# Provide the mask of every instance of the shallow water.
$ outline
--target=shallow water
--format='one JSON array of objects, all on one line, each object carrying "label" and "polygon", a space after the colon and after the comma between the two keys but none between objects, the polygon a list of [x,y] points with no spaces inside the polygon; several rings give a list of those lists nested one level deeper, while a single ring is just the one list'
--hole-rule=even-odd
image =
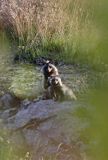
[{"label": "shallow water", "polygon": [[[107,99],[107,94],[106,89],[100,89],[99,84],[97,88],[94,87],[97,80],[99,76],[98,76],[87,68],[81,68],[73,66],[67,66],[59,66],[60,74],[62,79],[65,84],[72,88],[74,92],[77,96],[78,100],[76,104],[72,104],[72,109],[64,111],[59,114],[58,119],[54,121],[54,125],[59,122],[58,128],[62,126],[62,130],[66,130],[70,136],[73,144],[77,144],[78,148],[79,148],[80,152],[84,153],[83,159],[92,160],[107,160],[107,150],[108,146],[107,139],[108,141],[107,134],[108,129],[107,124],[108,118],[107,113],[108,111],[107,106],[108,102]],[[5,59],[6,55],[1,53],[0,60],[0,96],[8,92],[14,93],[14,95],[22,99],[26,99],[27,98],[31,100],[36,98],[42,95],[42,75],[40,71],[41,68],[28,64],[13,64],[10,59]],[[0,133],[0,142],[1,148],[0,155],[0,159],[4,160],[11,159],[27,159],[27,155],[29,160],[32,158],[29,152],[28,146],[25,140],[21,137],[23,137],[22,133],[16,135],[21,142],[17,149],[14,149],[13,145],[17,146],[16,145],[16,136],[14,143],[9,140],[9,136],[4,124],[2,124],[2,120],[0,117],[0,124],[1,128]],[[49,157],[48,154],[45,159],[54,159],[49,153]],[[44,137],[43,142],[48,140]],[[71,105],[67,103],[64,107]],[[32,131],[28,133],[28,134],[32,134]],[[53,151],[48,151],[50,153]],[[50,120],[49,123],[50,126]]]}]

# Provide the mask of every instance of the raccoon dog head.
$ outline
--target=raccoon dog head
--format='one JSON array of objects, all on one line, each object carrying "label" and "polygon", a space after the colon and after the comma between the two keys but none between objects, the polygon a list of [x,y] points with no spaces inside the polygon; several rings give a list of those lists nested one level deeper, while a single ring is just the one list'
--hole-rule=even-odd
[{"label": "raccoon dog head", "polygon": [[61,78],[57,76],[52,76],[54,77],[49,77],[49,81],[50,85],[55,86],[62,86]]}]

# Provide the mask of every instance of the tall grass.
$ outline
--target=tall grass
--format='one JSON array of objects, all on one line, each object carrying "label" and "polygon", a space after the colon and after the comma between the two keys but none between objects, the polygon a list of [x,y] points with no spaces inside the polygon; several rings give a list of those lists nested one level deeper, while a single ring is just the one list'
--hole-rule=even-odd
[{"label": "tall grass", "polygon": [[8,35],[12,40],[12,44],[16,45],[17,48],[16,53],[22,57],[31,61],[38,56],[44,55],[48,56],[49,55],[57,59],[62,60],[68,63],[72,62],[79,63],[79,62],[84,63],[100,64],[101,62],[101,57],[97,50],[99,48],[99,44],[103,41],[102,36],[101,30],[94,21],[94,14],[97,9],[99,4],[89,0],[58,0],[53,1],[53,0],[12,0],[5,0],[1,1],[0,12],[0,23],[3,27],[3,28],[8,34]]},{"label": "tall grass", "polygon": [[1,22],[6,30],[10,35],[17,43],[18,47],[26,52],[29,50],[33,53],[32,54],[38,49],[39,49],[43,46],[42,42],[44,42],[44,39],[51,39],[54,33],[58,32],[60,33],[62,29],[62,25],[59,27],[60,22],[62,17],[60,12],[61,12],[56,2],[44,0],[45,1],[37,0],[22,0],[24,1],[19,0],[19,1],[14,0],[10,0],[6,1],[6,0],[1,3]]}]

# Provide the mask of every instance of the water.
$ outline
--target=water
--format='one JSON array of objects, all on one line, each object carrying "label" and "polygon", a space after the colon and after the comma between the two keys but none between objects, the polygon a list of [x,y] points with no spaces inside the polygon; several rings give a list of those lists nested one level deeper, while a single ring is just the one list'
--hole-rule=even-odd
[{"label": "water", "polygon": [[[86,153],[86,157],[84,153],[84,158],[88,160],[106,160],[108,155],[107,153],[108,143],[107,133],[108,131],[107,127],[108,115],[107,117],[108,110],[107,106],[108,102],[107,95],[107,84],[99,80],[101,73],[97,73],[98,76],[87,68],[83,69],[77,68],[72,67],[74,66],[63,66],[64,70],[62,67],[59,67],[60,73],[63,80],[66,84],[72,88],[78,97],[78,102],[72,105],[74,109],[68,111],[61,112],[61,115],[58,116],[60,120],[55,121],[54,123],[59,123],[63,125],[64,122],[63,130],[66,130],[71,137],[71,141],[77,144],[77,142],[80,149],[80,152]],[[40,71],[40,68],[29,64],[14,64],[9,57],[11,57],[11,53],[9,56],[9,52],[3,50],[0,56],[0,96],[8,92],[14,93],[18,97],[24,99],[28,98],[28,99],[32,100],[36,98],[41,95],[43,90],[42,85],[42,75]],[[22,133],[16,135],[21,142],[20,145],[17,149],[14,148],[16,141],[16,136],[14,144],[9,138],[9,135],[5,126],[2,122],[2,119],[0,119],[0,124],[1,128],[0,133],[0,144],[1,148],[0,153],[0,159],[4,160],[11,159],[17,160],[18,159],[31,159],[31,156],[28,149],[28,146],[23,138]],[[55,158],[48,155],[46,159],[53,159]],[[107,76],[103,76],[105,80]],[[32,134],[32,130],[31,133],[28,134]],[[98,84],[97,82],[98,79]]]},{"label": "water", "polygon": [[[6,47],[5,45],[3,48],[3,44],[5,44],[4,42],[2,45],[3,49],[0,52],[0,87],[0,95],[2,95],[7,92],[10,92],[21,98],[33,98],[38,96],[36,95],[40,94],[35,92],[41,92],[42,87],[42,81],[41,83],[42,75],[38,70],[40,70],[40,68],[36,68],[35,66],[27,64],[14,64],[14,62],[12,62],[13,56],[13,54],[11,54],[8,46]],[[5,49],[8,48],[7,50]]]}]

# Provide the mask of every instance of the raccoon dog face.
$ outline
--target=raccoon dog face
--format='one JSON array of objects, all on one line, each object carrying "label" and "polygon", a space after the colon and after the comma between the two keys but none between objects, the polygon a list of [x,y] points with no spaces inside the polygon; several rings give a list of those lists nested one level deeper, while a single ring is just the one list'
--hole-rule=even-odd
[{"label": "raccoon dog face", "polygon": [[55,77],[49,77],[49,81],[51,86],[62,86],[61,78],[57,76],[53,76]]}]

